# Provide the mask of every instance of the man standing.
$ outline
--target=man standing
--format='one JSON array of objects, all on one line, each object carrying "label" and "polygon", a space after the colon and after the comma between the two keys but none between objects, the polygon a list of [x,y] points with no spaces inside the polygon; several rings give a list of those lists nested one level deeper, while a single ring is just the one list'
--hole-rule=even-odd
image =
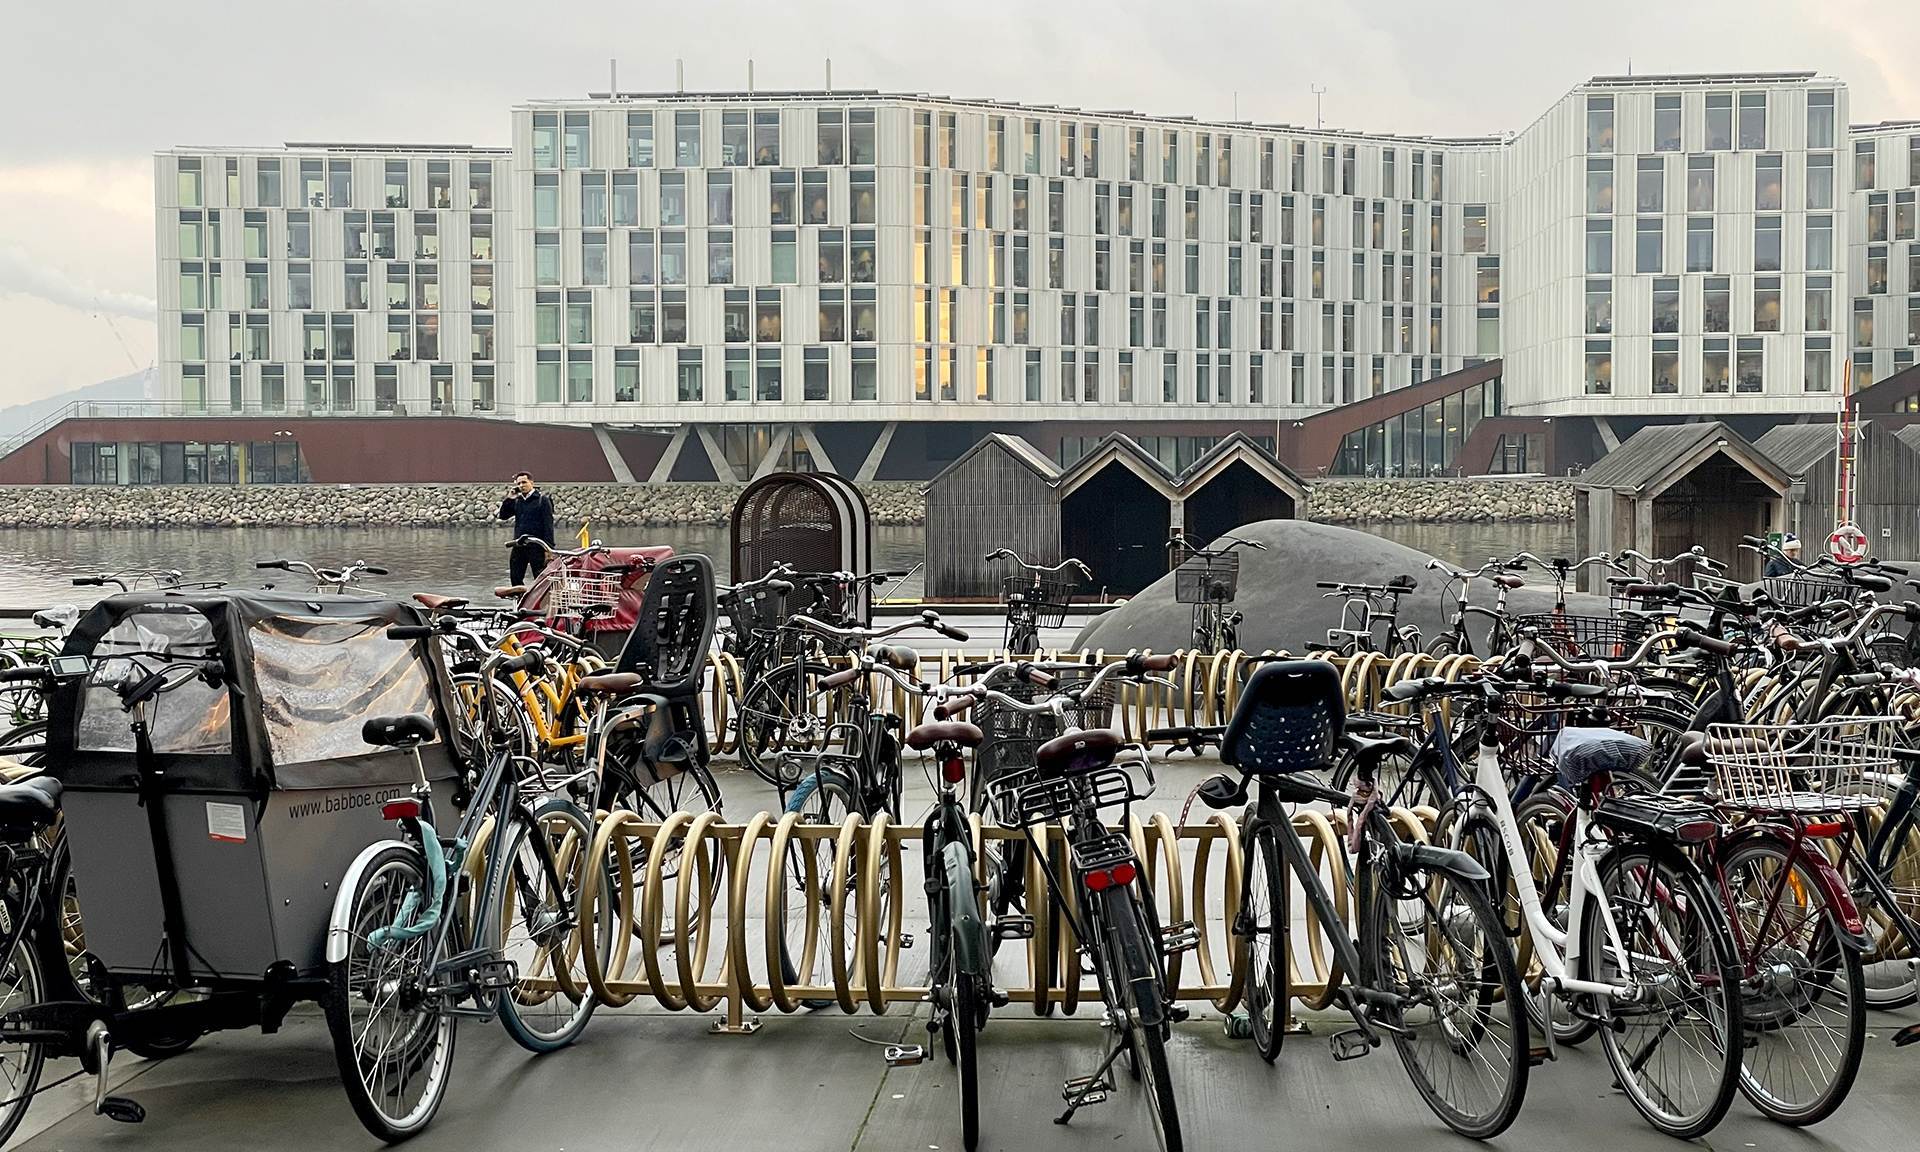
[{"label": "man standing", "polygon": [[[554,541],[554,508],[551,499],[536,487],[529,473],[523,471],[516,474],[497,514],[499,520],[513,520],[515,541],[530,537],[536,539],[551,547]],[[511,551],[510,582],[516,586],[522,585],[526,577],[538,574],[546,564],[545,549],[533,544],[516,544]]]}]

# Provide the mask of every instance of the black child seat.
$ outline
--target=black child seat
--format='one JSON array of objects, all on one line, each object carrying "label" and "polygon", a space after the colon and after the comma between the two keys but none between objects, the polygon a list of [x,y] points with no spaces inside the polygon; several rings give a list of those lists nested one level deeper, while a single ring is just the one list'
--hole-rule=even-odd
[{"label": "black child seat", "polygon": [[677,758],[678,750],[691,748],[702,765],[708,760],[705,726],[700,707],[700,695],[717,621],[718,609],[711,560],[702,554],[687,554],[660,561],[651,572],[636,621],[617,662],[616,671],[641,677],[630,689],[636,695],[656,697],[667,712],[667,726],[654,725],[649,734],[648,760]]},{"label": "black child seat", "polygon": [[[1415,746],[1403,736],[1366,736],[1347,731],[1344,693],[1337,668],[1325,660],[1284,660],[1261,665],[1248,680],[1221,739],[1221,761],[1250,775],[1272,778],[1331,770],[1336,752],[1343,748],[1351,749],[1364,761],[1374,761],[1391,752],[1411,754]],[[1363,762],[1361,775],[1371,777]]]}]

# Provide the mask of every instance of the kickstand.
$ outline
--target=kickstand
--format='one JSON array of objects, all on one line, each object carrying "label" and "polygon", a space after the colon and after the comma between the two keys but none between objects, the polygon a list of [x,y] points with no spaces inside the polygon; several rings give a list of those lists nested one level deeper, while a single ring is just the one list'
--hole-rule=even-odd
[{"label": "kickstand", "polygon": [[1053,1121],[1059,1125],[1067,1125],[1082,1104],[1104,1100],[1112,1085],[1106,1075],[1125,1048],[1127,1040],[1124,1032],[1116,1031],[1114,1046],[1094,1073],[1077,1084],[1070,1080],[1067,1095],[1067,1109]]}]

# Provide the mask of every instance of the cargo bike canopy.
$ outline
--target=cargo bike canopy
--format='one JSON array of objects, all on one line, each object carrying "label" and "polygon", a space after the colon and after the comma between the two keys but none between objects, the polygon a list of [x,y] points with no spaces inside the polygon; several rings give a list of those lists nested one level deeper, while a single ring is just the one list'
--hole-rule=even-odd
[{"label": "cargo bike canopy", "polygon": [[269,791],[366,787],[412,780],[412,762],[406,755],[364,744],[360,726],[371,716],[420,712],[434,716],[442,736],[420,750],[429,777],[447,778],[455,775],[458,733],[446,721],[455,714],[438,643],[401,643],[385,637],[388,625],[421,623],[423,617],[412,604],[349,596],[317,597],[270,591],[219,589],[179,593],[135,592],[103,599],[83,615],[66,641],[64,653],[94,659],[91,677],[59,682],[52,697],[48,743],[55,774],[74,790],[132,791],[138,788],[133,731],[112,683],[137,658],[149,667],[165,662],[205,660],[216,673],[167,692],[154,702],[150,723],[155,752],[166,760],[169,791],[220,792],[263,798]]}]

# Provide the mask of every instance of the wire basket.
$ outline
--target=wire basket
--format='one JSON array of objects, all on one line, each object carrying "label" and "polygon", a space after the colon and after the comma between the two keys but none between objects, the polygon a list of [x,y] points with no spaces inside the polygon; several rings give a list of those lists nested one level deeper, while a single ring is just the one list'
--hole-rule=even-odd
[{"label": "wire basket", "polygon": [[1193,605],[1231,602],[1236,598],[1239,563],[1237,551],[1214,554],[1196,554],[1182,562],[1175,570],[1176,603]]},{"label": "wire basket", "polygon": [[1906,750],[1898,718],[1886,716],[1836,718],[1791,725],[1709,724],[1705,751],[1722,800],[1730,806],[1766,812],[1810,814],[1857,810],[1879,803],[1885,794],[1869,781],[1868,774],[1899,773],[1900,752]]},{"label": "wire basket", "polygon": [[623,571],[610,572],[564,569],[551,577],[544,607],[556,614],[577,613],[589,607],[611,607],[617,604],[623,593],[627,573]]},{"label": "wire basket", "polygon": [[762,635],[773,632],[784,624],[789,615],[786,593],[763,586],[736,595],[732,602],[733,612],[737,614],[734,624],[737,632],[743,635]]},{"label": "wire basket", "polygon": [[1784,607],[1807,607],[1833,599],[1852,600],[1854,593],[1852,588],[1839,574],[1808,570],[1762,579],[1762,588],[1766,595],[1777,604]]},{"label": "wire basket", "polygon": [[1551,698],[1543,692],[1528,690],[1511,690],[1502,694],[1499,709],[1501,724],[1498,730],[1499,753],[1503,767],[1509,776],[1529,775],[1552,778],[1557,771],[1550,751],[1559,733],[1566,725],[1568,712],[1576,703],[1565,698]]},{"label": "wire basket", "polygon": [[990,789],[993,816],[1003,827],[1025,827],[1062,822],[1079,807],[1090,806],[1096,809],[1130,804],[1141,797],[1131,775],[1125,768],[1116,765],[1073,776],[1055,776],[1042,773],[1037,767],[1024,769],[1001,778]]},{"label": "wire basket", "polygon": [[1011,605],[1017,601],[1030,607],[1034,614],[1037,626],[1043,628],[1057,628],[1063,626],[1066,612],[1072,601],[1075,585],[1071,582],[1042,578],[1036,579],[1025,576],[1010,576],[1003,579],[1002,599],[1004,604]]},{"label": "wire basket", "polygon": [[1536,629],[1544,640],[1563,655],[1576,659],[1620,659],[1632,654],[1648,633],[1650,625],[1642,621],[1612,617],[1553,612],[1518,616],[1515,622],[1519,629]]}]

